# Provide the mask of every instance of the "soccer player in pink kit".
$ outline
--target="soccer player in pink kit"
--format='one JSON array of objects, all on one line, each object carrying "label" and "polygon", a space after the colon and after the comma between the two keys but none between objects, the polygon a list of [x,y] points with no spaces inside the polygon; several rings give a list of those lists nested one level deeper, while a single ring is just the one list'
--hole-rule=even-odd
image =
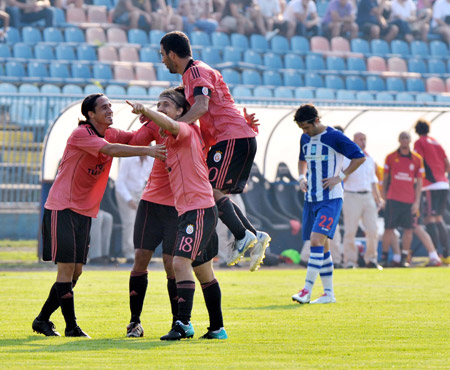
[{"label": "soccer player in pink kit", "polygon": [[66,323],[65,336],[74,337],[89,337],[77,324],[75,314],[73,288],[82,272],[82,267],[86,262],[89,246],[89,236],[92,216],[96,218],[107,183],[113,157],[121,157],[149,155],[161,159],[165,158],[165,147],[160,145],[154,146],[134,146],[128,144],[139,144],[139,136],[142,129],[136,132],[127,132],[109,127],[113,124],[113,113],[109,99],[102,94],[92,94],[85,98],[81,107],[81,112],[85,118],[72,133],[69,138],[53,185],[50,190],[45,206],[42,224],[43,252],[43,260],[57,263],[57,278],[40,313],[33,322],[32,327],[35,332],[50,336],[60,336],[50,319],[51,314],[60,306]]},{"label": "soccer player in pink kit", "polygon": [[174,251],[173,266],[177,283],[178,309],[177,321],[168,334],[161,337],[161,340],[176,340],[193,337],[195,331],[190,321],[195,289],[195,284],[192,272],[192,268],[202,287],[210,321],[208,332],[201,338],[210,339],[228,339],[223,324],[221,305],[221,293],[219,284],[214,274],[212,260],[218,254],[218,239],[215,230],[218,214],[213,195],[213,191],[208,179],[208,172],[203,152],[204,146],[199,127],[194,124],[189,124],[172,119],[171,117],[180,117],[183,108],[178,105],[176,95],[184,95],[175,89],[167,89],[168,93],[160,96],[157,107],[158,112],[147,109],[142,104],[128,102],[133,108],[134,113],[143,115],[149,118],[164,130],[167,136],[165,143],[167,150],[166,168],[169,174],[170,185],[175,198],[175,206],[178,212],[178,229],[176,246]]},{"label": "soccer player in pink kit", "polygon": [[207,156],[207,163],[209,170],[209,180],[214,190],[214,198],[218,208],[220,218],[233,234],[235,239],[231,254],[227,262],[230,266],[237,263],[247,250],[251,248],[251,263],[250,270],[254,271],[258,269],[265,255],[265,251],[271,239],[267,233],[256,230],[240,209],[226,194],[242,193],[248,179],[256,151],[255,127],[248,123],[236,108],[228,88],[220,73],[201,61],[193,60],[189,38],[182,32],[175,31],[166,34],[160,41],[160,52],[162,56],[162,60],[171,73],[176,73],[182,75],[186,98],[192,108],[178,120],[191,123],[199,119],[202,135],[209,150]]}]

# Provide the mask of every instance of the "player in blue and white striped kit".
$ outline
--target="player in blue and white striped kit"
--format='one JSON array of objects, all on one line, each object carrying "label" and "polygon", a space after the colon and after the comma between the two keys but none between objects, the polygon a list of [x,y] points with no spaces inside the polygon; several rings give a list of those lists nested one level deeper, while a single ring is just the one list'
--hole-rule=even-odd
[{"label": "player in blue and white striped kit", "polygon": [[[303,240],[310,240],[311,248],[304,288],[291,298],[295,301],[301,303],[309,303],[313,286],[319,272],[324,288],[324,294],[310,303],[332,303],[336,302],[333,289],[333,264],[329,249],[329,239],[333,238],[340,216],[343,200],[343,192],[342,181],[365,161],[364,153],[356,144],[339,131],[322,124],[317,110],[313,104],[303,104],[295,113],[294,120],[303,132],[300,142],[299,173],[299,181],[301,190],[305,192],[305,200],[303,214]],[[344,156],[352,160],[343,173],[342,166]]]}]

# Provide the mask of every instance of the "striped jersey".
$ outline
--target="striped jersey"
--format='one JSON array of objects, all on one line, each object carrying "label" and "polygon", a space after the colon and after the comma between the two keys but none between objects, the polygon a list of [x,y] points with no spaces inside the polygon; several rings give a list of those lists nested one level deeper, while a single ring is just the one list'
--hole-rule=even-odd
[{"label": "striped jersey", "polygon": [[343,188],[341,182],[332,188],[324,189],[322,183],[323,179],[338,176],[342,169],[344,157],[352,159],[364,157],[364,154],[358,146],[341,132],[328,126],[325,131],[312,137],[306,134],[302,134],[300,142],[300,161],[307,161],[307,191],[305,194],[305,200],[311,202],[315,202],[339,198],[343,198]]}]

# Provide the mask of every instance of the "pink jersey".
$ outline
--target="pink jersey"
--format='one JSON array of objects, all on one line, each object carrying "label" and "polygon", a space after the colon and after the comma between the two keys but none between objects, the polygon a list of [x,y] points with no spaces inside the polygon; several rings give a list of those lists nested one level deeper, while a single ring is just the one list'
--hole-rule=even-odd
[{"label": "pink jersey", "polygon": [[109,143],[120,143],[127,144],[134,137],[134,132],[127,132],[113,128],[108,128],[103,139],[90,124],[80,124],[72,133],[69,138],[54,182],[50,190],[45,206],[48,210],[57,210],[70,209],[80,214],[91,217],[96,217],[99,211],[100,203],[105,191],[113,158],[98,151]]},{"label": "pink jersey", "polygon": [[441,145],[433,138],[423,135],[414,143],[414,150],[423,157],[425,169],[425,174],[426,174],[423,185],[425,187],[437,182],[447,182],[445,159],[447,157],[445,152]]},{"label": "pink jersey", "polygon": [[[155,158],[154,164],[147,183],[142,195],[142,199],[149,202],[170,206],[174,207],[174,197],[170,186],[169,177],[165,162]],[[165,140],[159,134],[159,127],[152,120],[143,125],[146,127],[145,133],[148,143],[155,140],[157,144],[162,144]],[[143,139],[144,134],[143,132],[141,139]]]},{"label": "pink jersey", "polygon": [[212,188],[209,182],[207,166],[202,152],[203,144],[199,127],[195,125],[189,125],[180,121],[180,129],[177,136],[169,135],[166,140],[167,152],[167,158],[166,163],[169,174],[170,185],[174,195],[175,201],[175,206],[180,216],[190,210],[210,208],[215,205]]},{"label": "pink jersey", "polygon": [[185,88],[185,96],[191,106],[195,103],[194,89],[199,88],[204,95],[208,96],[208,92],[205,88],[209,89],[210,93],[209,110],[200,119],[201,132],[208,148],[218,142],[226,140],[253,137],[257,135],[247,123],[245,119],[236,107],[228,88],[220,73],[201,61],[196,60],[189,63],[182,77]]}]

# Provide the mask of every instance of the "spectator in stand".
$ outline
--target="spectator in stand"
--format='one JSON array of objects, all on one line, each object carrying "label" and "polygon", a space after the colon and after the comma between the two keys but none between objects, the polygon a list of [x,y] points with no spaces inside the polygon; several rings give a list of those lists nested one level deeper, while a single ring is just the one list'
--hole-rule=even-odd
[{"label": "spectator in stand", "polygon": [[190,35],[195,30],[199,30],[211,34],[217,29],[218,25],[217,20],[212,18],[213,8],[212,0],[180,0],[178,4],[178,14],[183,18],[183,29],[186,34]]},{"label": "spectator in stand", "polygon": [[412,42],[416,37],[423,41],[427,41],[427,39],[429,28],[429,24],[420,19],[417,18],[417,7],[413,0],[393,0],[391,4],[391,21],[399,26],[399,36],[404,38],[408,42]]},{"label": "spectator in stand", "polygon": [[440,34],[442,38],[446,43],[450,43],[450,0],[436,0],[433,6],[433,18],[431,26],[434,33]]},{"label": "spectator in stand", "polygon": [[320,28],[320,18],[318,17],[316,3],[312,0],[291,0],[287,5],[284,12],[284,18],[288,21],[289,25],[287,35],[290,38],[295,34],[309,37],[318,35]]},{"label": "spectator in stand", "polygon": [[398,26],[387,22],[383,15],[385,7],[386,0],[361,0],[358,7],[357,16],[357,22],[361,31],[371,40],[382,38],[388,42],[392,41],[397,35],[399,31]]},{"label": "spectator in stand", "polygon": [[51,3],[55,8],[66,9],[71,6],[77,7],[78,8],[82,8],[84,4],[84,0],[50,0]]},{"label": "spectator in stand", "polygon": [[170,0],[151,0],[151,5],[152,9],[157,15],[154,20],[153,28],[165,31],[183,30],[183,20],[181,16],[175,13]]},{"label": "spectator in stand", "polygon": [[416,6],[417,4],[417,17],[422,20],[422,19],[429,24],[431,23],[433,12],[432,8],[435,1],[436,0],[418,0]]},{"label": "spectator in stand", "polygon": [[274,36],[279,33],[284,36],[288,37],[289,34],[294,34],[295,28],[285,19],[282,11],[283,7],[281,0],[257,0],[257,4],[259,8],[266,27],[264,33],[269,40]]},{"label": "spectator in stand", "polygon": [[[265,25],[259,7],[255,6],[253,0],[228,0],[225,5],[220,21],[220,26],[218,30],[219,31],[230,33],[240,33],[248,36],[252,34],[257,33],[265,35]],[[265,36],[273,36],[269,34]]]},{"label": "spectator in stand", "polygon": [[54,14],[51,8],[50,0],[7,0],[6,12],[10,15],[10,23],[12,27],[20,28],[24,25],[27,25],[40,20],[45,20],[45,27],[49,27],[53,26],[53,22]]},{"label": "spectator in stand", "polygon": [[152,25],[158,15],[152,11],[150,0],[119,0],[115,8],[114,9],[112,18],[114,23],[121,25],[127,26],[131,29],[137,28],[142,29],[148,31],[152,28]]},{"label": "spectator in stand", "polygon": [[428,135],[430,128],[430,123],[424,119],[419,119],[415,126],[415,131],[419,135],[419,139],[414,143],[414,149],[423,157],[425,169],[425,174],[424,185],[422,189],[422,195],[426,228],[432,239],[435,246],[440,242],[443,252],[443,262],[450,265],[448,232],[444,221],[443,216],[447,203],[447,199],[450,186],[447,175],[450,171],[450,163],[444,150],[436,140]]},{"label": "spectator in stand", "polygon": [[345,36],[348,34],[350,39],[357,38],[359,29],[358,25],[355,21],[354,9],[350,0],[331,0],[327,7],[325,15],[322,21],[322,26],[324,33],[330,37]]},{"label": "spectator in stand", "polygon": [[7,31],[9,26],[10,17],[9,14],[2,10],[0,10],[0,26],[4,27],[3,28],[3,30],[0,30],[0,42],[3,42],[6,36]]}]

